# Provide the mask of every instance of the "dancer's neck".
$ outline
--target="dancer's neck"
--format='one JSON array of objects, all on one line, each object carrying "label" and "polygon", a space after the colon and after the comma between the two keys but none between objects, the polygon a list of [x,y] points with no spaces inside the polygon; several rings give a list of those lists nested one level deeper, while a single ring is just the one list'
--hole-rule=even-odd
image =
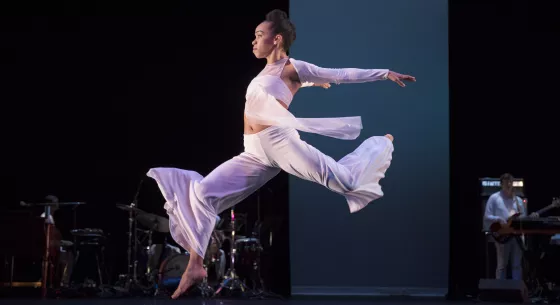
[{"label": "dancer's neck", "polygon": [[267,63],[268,64],[273,64],[278,61],[280,60],[288,57],[285,51],[279,49],[275,49],[266,57]]}]

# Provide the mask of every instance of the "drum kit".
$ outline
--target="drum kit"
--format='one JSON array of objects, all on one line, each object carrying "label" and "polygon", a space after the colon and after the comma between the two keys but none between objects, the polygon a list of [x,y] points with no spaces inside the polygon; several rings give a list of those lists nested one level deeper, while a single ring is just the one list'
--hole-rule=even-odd
[{"label": "drum kit", "polygon": [[[155,296],[162,295],[172,295],[188,265],[190,254],[186,251],[167,242],[167,236],[171,232],[168,218],[149,213],[139,208],[136,199],[129,205],[117,204],[116,208],[128,213],[127,274],[119,274],[116,284],[111,286],[105,269],[104,250],[106,238],[103,230],[94,228],[77,229],[75,207],[85,204],[85,202],[74,202],[62,203],[56,198],[50,202],[30,204],[22,202],[21,206],[44,208],[45,238],[43,256],[42,296],[46,297],[48,289],[53,289],[61,294],[83,288],[99,289],[110,294]],[[197,295],[196,291],[204,297],[214,297],[220,295],[233,295],[239,293],[243,296],[256,297],[274,296],[266,291],[260,274],[261,264],[260,259],[263,248],[257,235],[253,232],[251,237],[235,235],[248,222],[245,214],[236,214],[232,206],[229,221],[218,219],[212,233],[203,262],[207,275],[202,282],[193,288],[189,295]],[[74,206],[72,241],[62,240],[59,232],[52,219],[53,211],[64,206]],[[88,270],[95,280],[87,278],[82,279],[84,270]],[[51,248],[59,250],[52,253]]]},{"label": "drum kit", "polygon": [[[152,239],[153,234],[170,234],[168,218],[148,213],[138,208],[135,203],[128,205],[117,204],[117,208],[128,212],[129,223],[127,255],[128,273],[120,275],[116,287],[130,294],[153,295],[171,295],[177,287],[189,261],[190,253],[166,242],[154,243]],[[260,255],[263,249],[258,238],[242,236],[237,236],[236,232],[246,221],[245,215],[236,215],[232,207],[230,221],[226,222],[221,219],[217,222],[212,234],[203,262],[208,276],[188,293],[208,297],[212,297],[220,295],[240,293],[247,296],[261,296],[265,294],[263,281],[260,275]],[[251,281],[251,285],[246,284]]]}]

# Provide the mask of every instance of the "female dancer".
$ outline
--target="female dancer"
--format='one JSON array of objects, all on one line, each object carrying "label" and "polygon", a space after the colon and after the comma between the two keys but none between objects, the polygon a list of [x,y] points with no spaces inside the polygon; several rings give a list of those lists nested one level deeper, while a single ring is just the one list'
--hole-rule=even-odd
[{"label": "female dancer", "polygon": [[356,139],[362,127],[360,117],[326,118],[296,118],[287,110],[298,88],[309,86],[329,87],[328,83],[357,83],[389,79],[404,87],[402,80],[416,81],[414,77],[400,74],[384,69],[325,69],[287,56],[287,51],[295,39],[295,29],[285,13],[278,9],[267,14],[265,21],[257,26],[253,43],[253,52],[258,59],[266,58],[267,65],[248,87],[244,115],[244,152],[223,163],[205,177],[193,171],[171,168],[151,168],[147,175],[156,181],[166,201],[165,208],[170,218],[170,230],[175,241],[190,253],[189,263],[172,298],[176,299],[194,284],[202,280],[206,275],[203,265],[203,258],[218,214],[246,198],[283,170],[300,178],[316,182],[345,197],[352,213],[362,209],[370,202],[384,195],[378,181],[383,178],[392,158],[393,147],[391,135],[370,137],[351,153],[336,161],[300,139],[297,130],[315,133],[341,139]]}]

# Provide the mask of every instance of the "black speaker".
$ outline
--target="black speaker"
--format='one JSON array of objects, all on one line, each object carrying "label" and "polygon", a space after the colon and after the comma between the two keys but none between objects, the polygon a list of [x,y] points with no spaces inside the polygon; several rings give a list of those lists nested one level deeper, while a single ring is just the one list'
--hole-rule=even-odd
[{"label": "black speaker", "polygon": [[503,280],[493,279],[480,279],[479,284],[479,299],[482,301],[503,302],[518,303],[530,303],[528,295],[528,290],[524,282],[520,280],[515,280],[507,279]]}]

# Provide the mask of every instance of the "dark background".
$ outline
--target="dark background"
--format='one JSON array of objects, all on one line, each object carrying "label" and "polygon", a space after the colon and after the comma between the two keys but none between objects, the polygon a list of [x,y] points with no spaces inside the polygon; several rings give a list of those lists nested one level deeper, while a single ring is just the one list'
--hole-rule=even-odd
[{"label": "dark background", "polygon": [[[168,1],[146,4],[135,2],[69,2],[19,9],[20,13],[36,16],[1,17],[2,40],[3,118],[0,124],[3,131],[4,170],[1,175],[5,196],[2,204],[4,208],[19,208],[19,201],[44,202],[45,195],[54,194],[62,201],[86,201],[77,210],[77,228],[100,228],[109,236],[109,244],[105,252],[113,281],[121,274],[126,273],[128,213],[116,208],[116,203],[127,204],[133,201],[140,181],[144,179],[138,195],[138,205],[142,210],[164,216],[163,199],[154,181],[144,176],[151,167],[170,166],[195,170],[205,175],[220,164],[243,150],[243,111],[245,90],[250,81],[262,68],[264,62],[255,59],[251,51],[254,29],[271,9],[277,8],[288,11],[288,1],[267,1],[265,5],[248,2],[241,7],[182,1]],[[257,217],[257,197],[260,193],[264,234],[274,230],[275,242],[263,255],[265,283],[279,293],[287,293],[289,286],[289,269],[287,175],[282,173],[260,191],[239,204],[237,213],[249,213],[248,225],[237,235],[248,235]],[[72,213],[68,208],[57,211],[55,219],[64,238],[71,241]],[[3,232],[0,234],[21,234],[22,244],[28,235],[18,232]]]},{"label": "dark background", "polygon": [[[455,297],[475,294],[479,279],[483,274],[483,269],[482,206],[478,177],[499,177],[504,171],[525,179],[529,213],[535,211],[551,203],[552,197],[560,197],[560,162],[558,158],[558,137],[560,133],[557,108],[558,92],[555,82],[557,72],[559,48],[555,42],[560,32],[558,20],[554,12],[558,11],[558,5],[551,1],[449,1],[450,21],[449,29],[450,55],[451,190],[450,223],[450,296]],[[560,215],[557,209],[547,215]]]},{"label": "dark background", "polygon": [[[288,1],[244,2],[222,6],[212,2],[165,2],[148,4],[132,3],[69,2],[17,9],[18,17],[1,17],[0,72],[2,79],[2,146],[4,155],[1,179],[4,196],[2,206],[7,209],[18,208],[19,201],[42,201],[47,194],[54,194],[62,201],[87,201],[78,211],[79,227],[101,228],[109,234],[113,245],[107,253],[118,272],[125,271],[127,214],[114,206],[118,202],[126,204],[133,200],[138,184],[151,166],[171,166],[193,169],[204,175],[221,163],[242,150],[242,117],[245,88],[265,63],[254,59],[250,49],[254,28],[273,7],[288,10]],[[555,145],[558,141],[557,83],[558,21],[552,2],[498,1],[449,1],[451,139],[451,225],[450,296],[460,296],[474,291],[481,273],[480,212],[478,177],[497,177],[505,171],[525,179],[530,212],[549,204],[553,196],[560,196],[559,164]],[[275,219],[275,230],[285,236],[270,255],[271,266],[266,279],[279,293],[289,290],[289,267],[287,176],[282,173],[261,191],[262,214]],[[140,191],[139,204],[142,209],[163,215],[163,202],[154,183],[146,178]],[[256,214],[256,194],[239,205],[239,209]],[[68,217],[61,217],[60,228],[64,235],[69,233]],[[6,231],[1,234],[19,234]]]}]

